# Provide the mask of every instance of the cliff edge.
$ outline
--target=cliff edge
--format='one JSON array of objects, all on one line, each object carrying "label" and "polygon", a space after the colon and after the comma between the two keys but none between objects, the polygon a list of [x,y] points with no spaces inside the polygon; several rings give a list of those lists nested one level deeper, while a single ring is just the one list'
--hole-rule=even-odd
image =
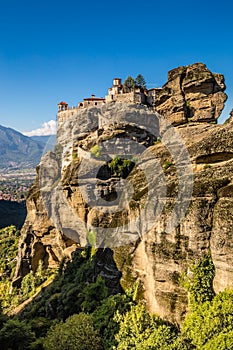
[{"label": "cliff edge", "polygon": [[[36,271],[39,261],[43,261],[45,266],[56,267],[64,255],[70,255],[79,247],[91,245],[98,249],[111,248],[116,265],[121,274],[115,274],[125,290],[138,280],[148,309],[171,321],[180,322],[187,308],[187,293],[180,284],[181,275],[188,272],[191,263],[198,260],[210,251],[215,267],[214,289],[217,293],[227,287],[233,287],[232,229],[233,225],[233,128],[232,115],[224,125],[209,123],[218,119],[226,99],[223,75],[211,73],[202,63],[170,71],[168,82],[161,90],[155,100],[154,107],[135,104],[113,103],[100,108],[77,110],[73,116],[60,125],[55,150],[46,154],[41,161],[36,182],[31,189],[27,201],[28,214],[22,231],[15,283],[31,270]],[[100,273],[107,281],[111,276],[106,266]]]}]

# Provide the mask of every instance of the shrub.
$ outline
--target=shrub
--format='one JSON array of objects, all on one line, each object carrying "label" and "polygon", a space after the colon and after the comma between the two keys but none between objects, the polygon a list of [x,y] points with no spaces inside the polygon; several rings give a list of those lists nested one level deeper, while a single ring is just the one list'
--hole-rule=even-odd
[{"label": "shrub", "polygon": [[134,167],[135,163],[131,160],[130,159],[126,159],[119,157],[114,157],[108,164],[108,165],[111,170],[112,174],[125,179],[127,177]]},{"label": "shrub", "polygon": [[97,157],[95,158],[99,158],[101,155],[101,149],[99,145],[96,145],[92,147],[90,151],[92,156]]},{"label": "shrub", "polygon": [[175,164],[169,161],[165,161],[163,166],[163,170],[165,171],[169,169],[172,165],[173,165]]}]

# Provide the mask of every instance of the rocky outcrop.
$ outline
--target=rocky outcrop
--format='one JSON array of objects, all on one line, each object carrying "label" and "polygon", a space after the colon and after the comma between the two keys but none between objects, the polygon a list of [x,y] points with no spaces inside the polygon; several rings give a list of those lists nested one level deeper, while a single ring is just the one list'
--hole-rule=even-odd
[{"label": "rocky outcrop", "polygon": [[[159,314],[163,317],[179,323],[187,309],[187,293],[180,284],[180,276],[189,269],[190,264],[211,251],[216,271],[214,282],[215,291],[219,291],[228,286],[233,287],[232,235],[233,219],[232,205],[233,171],[233,127],[231,121],[223,125],[216,125],[205,122],[217,119],[225,99],[223,76],[211,74],[204,65],[196,64],[186,68],[182,67],[169,73],[169,82],[164,88],[164,100],[161,91],[159,108],[167,113],[165,118],[146,106],[123,104],[110,104],[100,109],[94,108],[79,111],[71,118],[62,124],[58,131],[58,142],[54,152],[47,153],[41,160],[37,180],[31,190],[27,201],[28,215],[23,229],[16,275],[19,280],[31,269],[35,271],[40,259],[49,267],[56,266],[65,254],[71,254],[78,247],[93,245],[98,249],[99,263],[96,271],[107,280],[108,285],[114,284],[115,290],[119,290],[117,285],[119,280],[123,289],[130,287],[136,280],[140,284],[140,297],[145,299],[149,310]],[[168,121],[185,121],[187,117],[187,100],[193,110],[192,120],[175,128]],[[112,248],[108,250],[109,264],[105,259],[103,252],[106,247]],[[119,158],[125,160],[124,166],[118,162]],[[112,257],[118,269],[115,268]],[[210,106],[205,102],[211,101]],[[179,91],[174,88],[180,86]]]},{"label": "rocky outcrop", "polygon": [[64,256],[68,256],[71,258],[72,252],[76,250],[79,245],[74,241],[63,235],[54,225],[49,218],[48,213],[45,207],[40,192],[38,177],[37,180],[31,188],[27,200],[27,217],[21,232],[21,241],[19,247],[19,251],[16,269],[15,279],[12,285],[19,285],[22,278],[31,271],[36,272],[40,260],[43,261],[45,267],[56,268]]},{"label": "rocky outcrop", "polygon": [[[166,172],[167,187],[171,190],[167,192],[167,200],[163,212],[151,230],[143,236],[139,243],[128,248],[127,252],[120,248],[115,250],[115,256],[119,269],[123,272],[121,283],[127,288],[133,279],[141,282],[148,307],[151,311],[159,314],[164,317],[179,323],[187,307],[187,294],[180,285],[179,281],[182,273],[187,272],[193,261],[196,262],[210,250],[215,268],[214,288],[216,292],[222,291],[227,287],[233,287],[232,231],[233,223],[233,178],[232,174],[233,168],[233,128],[229,125],[223,126],[200,124],[191,124],[186,126],[182,126],[177,129],[188,148],[191,157],[194,172],[192,197],[189,207],[185,216],[175,229],[168,233],[165,228],[174,207],[174,200],[177,196],[176,190],[177,184],[177,172],[174,165],[169,167]],[[162,144],[153,146],[153,152],[160,157],[167,152]]]},{"label": "rocky outcrop", "polygon": [[[104,247],[104,235],[109,234],[109,240],[118,240],[114,228],[105,233],[105,226],[117,225],[117,222],[123,220],[127,221],[127,212],[121,210],[120,215],[114,213],[114,209],[118,206],[117,200],[113,201],[110,197],[113,197],[117,190],[123,192],[125,184],[124,180],[119,180],[116,176],[112,178],[105,178],[105,163],[110,160],[112,154],[136,153],[140,149],[144,150],[156,141],[158,130],[158,121],[153,112],[142,106],[132,106],[125,110],[125,105],[112,106],[102,111],[96,108],[80,111],[78,115],[65,123],[58,129],[58,144],[55,148],[55,152],[49,152],[41,158],[37,179],[30,191],[27,200],[27,206],[28,214],[22,232],[18,262],[16,270],[16,282],[31,270],[36,271],[40,259],[44,261],[45,266],[52,267],[57,266],[63,257],[71,254],[78,247],[85,247],[88,243],[87,234],[93,227],[102,226],[101,221],[106,221],[102,231],[98,233],[96,245]],[[92,147],[98,144],[103,144],[101,158],[92,154]],[[96,175],[98,177],[97,192],[95,194]],[[126,228],[126,235],[131,235],[130,228]],[[104,193],[109,193],[108,200],[104,199]],[[140,122],[135,125],[138,118]]]},{"label": "rocky outcrop", "polygon": [[196,63],[185,67],[181,67],[171,70],[168,74],[168,81],[156,94],[153,103],[156,111],[165,117],[175,125],[187,123],[187,121],[197,122],[204,121],[216,121],[222,112],[227,96],[224,92],[225,91],[224,76],[220,74],[213,74],[203,63]]}]

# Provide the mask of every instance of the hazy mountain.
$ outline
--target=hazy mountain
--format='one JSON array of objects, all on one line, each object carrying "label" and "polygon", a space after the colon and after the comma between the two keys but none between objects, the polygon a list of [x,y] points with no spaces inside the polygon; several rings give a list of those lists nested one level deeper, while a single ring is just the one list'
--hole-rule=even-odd
[{"label": "hazy mountain", "polygon": [[22,168],[35,167],[39,162],[44,149],[44,143],[36,141],[26,136],[15,130],[10,128],[4,127],[0,125],[0,160],[1,168]]},{"label": "hazy mountain", "polygon": [[39,136],[31,136],[30,138],[35,141],[40,143],[43,144],[44,150],[44,152],[46,152],[50,150],[53,150],[54,146],[56,143],[56,135],[43,135]]},{"label": "hazy mountain", "polygon": [[47,143],[51,143],[56,136],[54,135],[43,135],[39,136],[35,135],[37,136],[31,136],[30,138],[35,141],[45,143],[45,144]]}]

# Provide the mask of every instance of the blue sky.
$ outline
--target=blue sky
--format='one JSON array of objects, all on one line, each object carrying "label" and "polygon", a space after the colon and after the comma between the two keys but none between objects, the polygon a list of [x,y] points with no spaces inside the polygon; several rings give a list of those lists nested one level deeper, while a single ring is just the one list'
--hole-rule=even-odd
[{"label": "blue sky", "polygon": [[232,43],[233,31],[232,21],[233,5],[232,0],[212,1],[198,0],[194,2],[180,1],[136,1],[127,0],[109,1],[49,0],[37,2],[25,0],[1,1],[0,24],[0,124],[24,131],[40,128],[43,123],[56,118],[57,104],[60,100],[65,100],[71,105],[76,105],[79,101],[93,93],[99,96],[105,95],[115,76],[125,78],[129,75],[135,76],[139,73],[144,74],[148,87],[161,86],[167,81],[167,71],[181,65],[186,65],[196,62],[204,62],[211,71],[225,74],[228,99],[221,121],[227,117],[233,106],[233,47]]}]

